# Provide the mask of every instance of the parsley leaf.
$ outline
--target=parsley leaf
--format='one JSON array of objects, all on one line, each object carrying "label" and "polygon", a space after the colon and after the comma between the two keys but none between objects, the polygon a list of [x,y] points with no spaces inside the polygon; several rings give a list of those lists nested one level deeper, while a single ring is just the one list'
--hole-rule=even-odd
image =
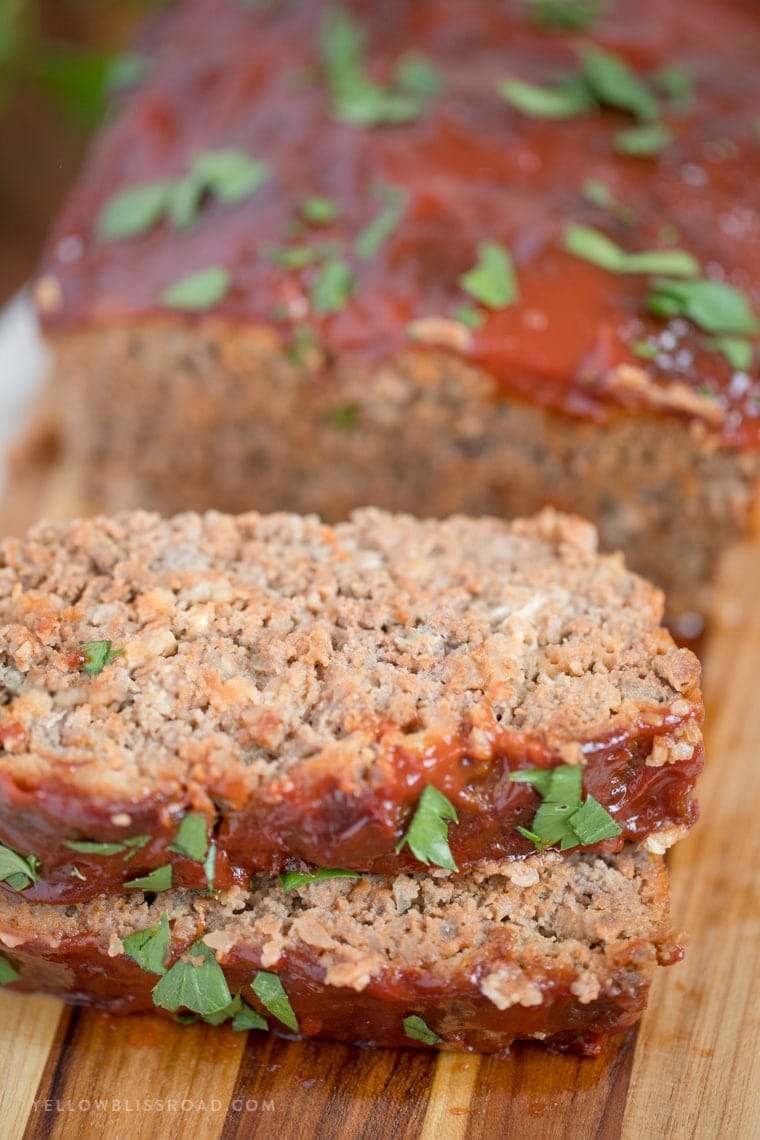
[{"label": "parsley leaf", "polygon": [[534,23],[539,26],[557,30],[582,30],[588,28],[607,6],[608,0],[525,0],[531,11]]},{"label": "parsley leaf", "polygon": [[435,865],[457,871],[448,841],[448,826],[446,821],[459,822],[456,812],[450,801],[432,785],[427,785],[422,794],[407,832],[395,847],[397,855],[407,843],[414,856],[422,863]]},{"label": "parsley leaf", "polygon": [[20,979],[21,975],[15,968],[5,955],[0,954],[0,985],[4,985]]},{"label": "parsley leaf", "polygon": [[476,330],[481,328],[486,320],[486,315],[480,310],[470,305],[460,305],[454,313],[455,320],[469,328]]},{"label": "parsley leaf", "polygon": [[179,960],[174,963],[152,990],[154,1004],[171,1012],[184,1008],[205,1017],[219,1012],[229,1005],[232,999],[224,974],[212,951],[202,940],[197,940]]},{"label": "parsley leaf", "polygon": [[81,644],[78,648],[82,658],[81,667],[88,677],[93,677],[99,674],[107,665],[112,663],[116,658],[124,654],[125,649],[112,650],[112,640],[96,640]]},{"label": "parsley leaf", "polygon": [[539,851],[549,845],[559,843],[562,851],[579,846],[588,846],[622,834],[622,829],[604,807],[589,794],[582,803],[582,770],[580,766],[561,765],[551,769],[532,769],[515,771],[509,776],[512,781],[532,784],[543,800],[536,812],[530,830],[518,826],[519,833],[532,842]]},{"label": "parsley leaf", "polygon": [[384,85],[372,79],[365,68],[366,33],[349,10],[340,6],[327,9],[320,30],[321,57],[332,99],[332,114],[335,119],[355,125],[368,126],[409,123],[419,118],[434,95],[441,89],[442,83],[432,63],[419,53],[407,53],[398,60],[390,83]]},{"label": "parsley leaf", "polygon": [[286,992],[278,975],[270,972],[259,970],[251,983],[253,991],[267,1010],[279,1021],[295,1032],[299,1032],[298,1022]]},{"label": "parsley leaf", "polygon": [[230,286],[230,275],[224,268],[213,266],[187,275],[165,289],[161,294],[160,299],[166,305],[173,308],[189,311],[201,311],[214,306],[224,298]]},{"label": "parsley leaf", "polygon": [[295,888],[311,882],[336,878],[348,878],[357,879],[361,877],[358,871],[339,869],[328,869],[324,868],[313,872],[299,872],[295,871],[282,873],[279,877],[281,888],[286,892]]},{"label": "parsley leaf", "polygon": [[543,87],[522,81],[508,76],[497,83],[497,91],[505,100],[522,113],[532,117],[558,120],[576,117],[584,114],[596,105],[586,86],[572,79],[551,88]]},{"label": "parsley leaf", "polygon": [[417,1015],[412,1015],[403,1019],[404,1033],[411,1039],[416,1040],[428,1045],[443,1044],[445,1040],[430,1029],[424,1020]]},{"label": "parsley leaf", "polygon": [[270,177],[270,169],[267,163],[253,158],[245,152],[235,148],[203,152],[192,163],[191,175],[201,186],[204,193],[209,192],[223,205],[235,205],[246,199]]},{"label": "parsley leaf", "polygon": [[312,195],[303,200],[300,206],[300,213],[308,222],[318,225],[328,224],[336,219],[340,212],[338,204],[334,199],[321,195]]},{"label": "parsley leaf", "polygon": [[216,855],[217,850],[216,843],[213,839],[209,845],[208,853],[204,863],[204,870],[207,882],[207,888],[209,892],[214,891],[215,877]]},{"label": "parsley leaf", "polygon": [[99,216],[97,224],[98,235],[104,239],[124,239],[138,236],[148,231],[160,220],[168,204],[171,186],[169,182],[163,181],[143,185],[124,190],[118,193],[108,201]]},{"label": "parsley leaf", "polygon": [[311,289],[311,301],[314,312],[321,315],[326,315],[338,312],[344,307],[354,288],[354,275],[349,265],[341,259],[336,258],[328,261],[321,267]]},{"label": "parsley leaf", "polygon": [[0,881],[5,882],[15,890],[22,891],[40,881],[37,869],[39,862],[34,855],[29,855],[26,859],[7,846],[0,844]]},{"label": "parsley leaf", "polygon": [[158,892],[171,889],[172,883],[172,864],[166,864],[151,871],[146,875],[123,883],[124,889],[141,889],[145,891]]},{"label": "parsley leaf", "polygon": [[380,200],[383,205],[381,212],[357,237],[353,245],[358,258],[365,259],[375,254],[397,226],[405,210],[408,195],[401,187],[388,184],[378,184],[374,190],[374,197]]},{"label": "parsley leaf", "polygon": [[659,102],[621,57],[598,48],[590,47],[581,51],[580,58],[582,75],[592,93],[603,105],[628,112],[643,121],[657,119]]},{"label": "parsley leaf", "polygon": [[198,862],[203,862],[207,856],[208,848],[207,821],[204,813],[188,813],[183,817],[174,840],[168,847],[169,851],[185,855]]},{"label": "parsley leaf", "polygon": [[751,367],[754,353],[754,348],[751,341],[740,337],[728,336],[720,336],[713,339],[709,345],[721,353],[735,371],[747,371]]},{"label": "parsley leaf", "polygon": [[459,283],[463,289],[479,302],[493,309],[504,308],[514,303],[518,298],[519,294],[511,257],[508,251],[502,246],[493,242],[483,242],[478,245],[478,260],[475,266],[459,278]]},{"label": "parsley leaf", "polygon": [[123,938],[122,943],[125,954],[134,961],[145,971],[161,975],[166,973],[165,959],[168,951],[171,939],[168,918],[168,914],[164,912],[158,925],[136,932]]},{"label": "parsley leaf", "polygon": [[657,154],[672,141],[673,137],[672,131],[662,123],[656,122],[641,125],[617,132],[614,137],[614,149],[618,153],[636,157],[649,157]]},{"label": "parsley leaf", "polygon": [[241,1001],[241,1006],[239,1010],[234,1013],[232,1024],[232,1031],[268,1030],[269,1026],[265,1019],[256,1011],[246,1003]]},{"label": "parsley leaf", "polygon": [[570,253],[614,274],[644,274],[665,273],[673,276],[696,277],[700,268],[696,259],[688,252],[677,250],[658,250],[627,253],[603,233],[592,228],[571,223],[565,227],[563,233],[564,248]]},{"label": "parsley leaf", "polygon": [[755,335],[758,331],[758,322],[747,300],[739,290],[722,282],[705,279],[690,281],[680,281],[658,278],[653,283],[653,288],[647,300],[648,309],[655,315],[667,319],[682,315],[706,332],[718,335],[726,334]]},{"label": "parsley leaf", "polygon": [[583,184],[582,193],[585,199],[599,207],[610,211],[617,219],[626,224],[631,225],[636,224],[638,217],[635,210],[629,206],[617,200],[608,186],[602,181],[595,179],[589,179]]},{"label": "parsley leaf", "polygon": [[125,844],[121,842],[72,841],[66,841],[65,846],[79,853],[109,856],[119,854],[125,851]]}]

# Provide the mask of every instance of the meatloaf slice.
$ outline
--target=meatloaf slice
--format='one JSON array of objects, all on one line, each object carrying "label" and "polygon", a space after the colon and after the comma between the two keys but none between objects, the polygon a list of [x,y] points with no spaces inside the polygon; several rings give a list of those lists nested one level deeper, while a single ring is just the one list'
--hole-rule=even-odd
[{"label": "meatloaf slice", "polygon": [[66,1001],[102,1005],[116,1012],[190,1010],[217,1022],[238,1013],[233,1024],[374,1045],[433,1045],[450,1050],[503,1051],[516,1039],[535,1039],[556,1050],[597,1053],[605,1036],[635,1023],[643,1009],[654,964],[676,961],[681,951],[670,932],[668,886],[662,858],[629,846],[613,857],[578,852],[564,859],[553,853],[494,864],[460,876],[444,872],[313,880],[288,889],[276,880],[253,878],[249,889],[233,888],[217,898],[188,892],[105,896],[74,906],[30,905],[17,895],[0,897],[0,939],[4,980],[15,989],[60,994]]},{"label": "meatloaf slice", "polygon": [[[143,512],[36,527],[27,538],[0,544],[0,840],[29,863],[25,882],[9,871],[3,885],[23,885],[29,899],[63,901],[116,890],[162,868],[176,886],[206,886],[204,861],[215,842],[217,886],[245,882],[252,871],[274,872],[299,861],[393,874],[432,862],[466,868],[485,857],[525,857],[551,838],[530,833],[542,802],[557,800],[539,769],[583,776],[574,794],[610,824],[598,838],[606,852],[636,839],[661,852],[683,834],[697,815],[691,792],[702,761],[699,664],[661,628],[662,595],[613,556],[599,556],[592,526],[549,510],[528,521],[472,520],[423,521],[367,509],[333,528],[302,516],[187,514],[168,520]],[[428,855],[431,828],[451,850]],[[574,841],[594,844],[589,832]]]}]

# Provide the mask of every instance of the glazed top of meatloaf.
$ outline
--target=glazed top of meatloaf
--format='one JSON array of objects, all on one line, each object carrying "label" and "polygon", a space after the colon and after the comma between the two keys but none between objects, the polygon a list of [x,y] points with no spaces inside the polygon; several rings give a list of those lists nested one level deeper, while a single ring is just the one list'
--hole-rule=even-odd
[{"label": "glazed top of meatloaf", "polygon": [[517,523],[459,518],[428,522],[367,509],[333,528],[294,515],[181,515],[168,522],[146,512],[34,528],[27,540],[5,540],[0,551],[0,839],[16,848],[24,842],[39,859],[62,860],[50,838],[113,842],[126,834],[168,835],[160,850],[176,850],[176,824],[188,810],[224,821],[219,845],[236,866],[280,868],[291,854],[324,866],[394,869],[418,865],[400,843],[428,785],[450,798],[460,816],[450,835],[455,857],[468,864],[496,851],[525,856],[536,848],[514,825],[530,825],[540,799],[532,786],[509,779],[515,769],[582,767],[584,785],[619,816],[627,833],[642,839],[663,825],[683,829],[694,819],[689,792],[701,762],[699,664],[659,626],[663,596],[614,557],[597,555],[593,527],[551,511]]},{"label": "glazed top of meatloaf", "polygon": [[187,320],[208,313],[280,328],[284,345],[313,337],[331,354],[391,355],[410,344],[448,348],[483,366],[511,393],[572,414],[603,420],[612,407],[645,407],[694,418],[731,445],[756,446],[760,437],[760,390],[752,366],[760,286],[757,108],[760,104],[759,33],[755,0],[603,0],[558,5],[549,0],[389,0],[385,3],[332,5],[316,0],[189,0],[157,18],[145,33],[146,73],[106,129],[50,241],[36,295],[49,330],[171,311]]}]

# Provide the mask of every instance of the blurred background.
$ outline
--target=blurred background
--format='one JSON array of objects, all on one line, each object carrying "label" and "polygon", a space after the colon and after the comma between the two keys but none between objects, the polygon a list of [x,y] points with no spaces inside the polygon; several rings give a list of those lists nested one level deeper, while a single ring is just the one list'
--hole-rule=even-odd
[{"label": "blurred background", "polygon": [[0,0],[0,306],[32,275],[49,226],[80,165],[88,138],[106,112],[109,94],[123,84],[138,61],[128,51],[138,22],[163,0]]}]

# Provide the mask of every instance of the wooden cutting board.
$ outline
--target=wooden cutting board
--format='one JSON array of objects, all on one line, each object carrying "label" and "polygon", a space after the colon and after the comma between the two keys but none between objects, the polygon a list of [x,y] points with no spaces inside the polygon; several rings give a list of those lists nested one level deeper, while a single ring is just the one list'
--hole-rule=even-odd
[{"label": "wooden cutting board", "polygon": [[[701,784],[702,821],[671,857],[674,923],[690,933],[685,962],[659,972],[642,1025],[594,1060],[547,1055],[537,1046],[519,1046],[505,1059],[409,1050],[366,1050],[322,1042],[291,1042],[258,1033],[236,1034],[226,1027],[182,1026],[145,1016],[120,1018],[98,1011],[67,1008],[56,999],[0,993],[0,1138],[134,1140],[245,1138],[421,1138],[425,1140],[593,1140],[749,1140],[760,1137],[760,987],[758,980],[760,908],[756,869],[760,860],[760,795],[760,541],[735,551],[726,562],[720,582],[718,612],[706,646],[707,768]],[[17,472],[0,513],[0,534],[17,533],[37,517],[63,517],[77,513],[76,495],[70,474],[40,457]]]}]

